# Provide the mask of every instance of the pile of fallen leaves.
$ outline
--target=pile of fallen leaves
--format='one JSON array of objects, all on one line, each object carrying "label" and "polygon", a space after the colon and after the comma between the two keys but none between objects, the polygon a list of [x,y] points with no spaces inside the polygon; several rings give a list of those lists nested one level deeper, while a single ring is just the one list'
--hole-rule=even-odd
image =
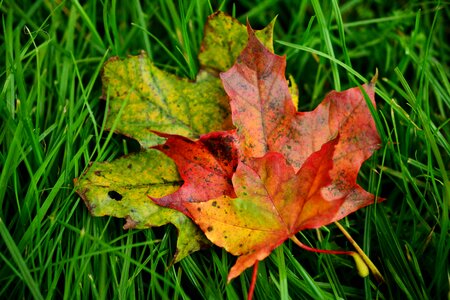
[{"label": "pile of fallen leaves", "polygon": [[302,230],[320,227],[336,221],[361,208],[374,202],[376,197],[363,189],[355,182],[361,165],[379,147],[380,139],[368,106],[375,106],[373,83],[340,92],[330,92],[316,109],[310,112],[297,112],[297,92],[295,84],[289,87],[285,76],[286,58],[273,54],[272,43],[273,22],[263,30],[255,31],[249,26],[245,27],[223,13],[216,13],[210,17],[205,27],[205,34],[199,58],[201,69],[195,82],[182,79],[157,68],[145,54],[121,60],[113,58],[106,63],[103,70],[104,98],[109,100],[107,125],[109,129],[135,139],[141,144],[142,151],[118,159],[112,162],[94,163],[83,176],[75,180],[77,190],[94,216],[109,215],[127,219],[124,228],[145,228],[172,223],[179,229],[176,262],[210,242],[239,257],[227,277],[230,281],[268,255],[288,238],[305,248],[294,235]]}]

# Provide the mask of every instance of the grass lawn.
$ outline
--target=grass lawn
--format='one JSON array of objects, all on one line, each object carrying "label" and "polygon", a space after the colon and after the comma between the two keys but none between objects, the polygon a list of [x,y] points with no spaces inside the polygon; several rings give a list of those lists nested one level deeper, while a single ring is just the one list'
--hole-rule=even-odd
[{"label": "grass lawn", "polygon": [[[198,69],[197,57],[207,16],[218,10],[226,11],[243,23],[248,19],[254,28],[263,28],[277,15],[274,37],[275,53],[287,55],[287,73],[292,75],[300,89],[300,111],[313,110],[330,89],[343,90],[370,80],[378,68],[375,120],[382,140],[381,148],[363,165],[357,181],[370,192],[386,198],[384,202],[360,210],[340,222],[378,266],[386,281],[381,285],[372,277],[359,278],[350,257],[306,252],[288,240],[260,264],[254,299],[445,299],[450,297],[449,281],[450,127],[450,4],[444,1],[337,1],[299,1],[277,0],[252,1],[174,0],[85,1],[41,0],[0,0],[0,269],[0,299],[241,299],[246,297],[251,275],[251,269],[227,285],[226,276],[236,258],[217,247],[197,252],[174,265],[169,265],[175,250],[177,230],[172,226],[143,230],[122,230],[124,220],[108,217],[93,217],[74,190],[73,179],[80,176],[92,161],[111,161],[126,153],[138,150],[136,141],[104,131],[105,102],[99,99],[102,93],[100,77],[103,63],[112,56],[124,57],[146,51],[157,66],[183,77],[194,79]],[[353,249],[334,224],[319,229],[300,232],[301,238],[311,246],[323,249]]]}]

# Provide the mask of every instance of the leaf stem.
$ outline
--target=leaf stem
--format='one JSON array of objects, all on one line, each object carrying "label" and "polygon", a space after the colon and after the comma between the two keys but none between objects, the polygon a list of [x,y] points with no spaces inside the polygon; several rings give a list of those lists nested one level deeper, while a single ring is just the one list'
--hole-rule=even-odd
[{"label": "leaf stem", "polygon": [[353,257],[358,273],[361,277],[365,277],[369,274],[369,270],[368,266],[365,262],[365,261],[357,252],[351,251],[328,250],[318,249],[310,247],[302,243],[297,239],[295,235],[290,238],[298,245],[298,246],[308,251],[320,253],[330,254],[341,255],[348,255]]},{"label": "leaf stem", "polygon": [[257,260],[253,266],[253,270],[251,282],[250,287],[249,289],[247,298],[248,300],[252,300],[253,295],[256,283],[257,277],[258,265],[259,261]]},{"label": "leaf stem", "polygon": [[354,252],[350,251],[332,250],[328,250],[313,248],[306,245],[299,241],[295,235],[293,235],[290,239],[300,247],[308,251],[312,252],[328,254],[345,255],[349,255],[353,256]]},{"label": "leaf stem", "polygon": [[378,282],[384,282],[384,279],[382,275],[377,268],[370,259],[359,246],[356,242],[345,229],[341,224],[336,221],[335,224],[349,241],[353,246],[360,256],[364,261],[371,271],[375,278]]}]

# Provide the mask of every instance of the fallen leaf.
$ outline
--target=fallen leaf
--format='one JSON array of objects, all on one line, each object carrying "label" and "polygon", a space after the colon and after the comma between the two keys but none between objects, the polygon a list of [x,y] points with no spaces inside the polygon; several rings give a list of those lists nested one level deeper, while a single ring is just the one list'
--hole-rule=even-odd
[{"label": "fallen leaf", "polygon": [[277,247],[300,230],[319,227],[332,222],[343,200],[337,199],[330,201],[322,197],[321,188],[330,183],[329,171],[332,167],[332,159],[337,138],[323,145],[321,149],[310,156],[297,173],[280,153],[268,152],[261,158],[255,158],[239,163],[232,182],[238,197],[234,199],[228,196],[222,196],[207,202],[197,203],[184,203],[195,221],[205,233],[209,240],[233,254],[239,256],[228,276],[228,280],[235,278],[257,261],[265,258]]},{"label": "fallen leaf", "polygon": [[125,229],[134,228],[142,229],[172,223],[178,230],[177,253],[175,257],[175,262],[200,249],[209,244],[204,235],[192,221],[180,212],[159,206],[149,199],[147,195],[155,197],[161,197],[176,191],[182,183],[182,181],[172,160],[159,151],[151,150],[123,157],[111,162],[94,163],[83,176],[75,180],[75,185],[77,192],[84,201],[90,212],[94,216],[103,216],[108,215],[126,219]]},{"label": "fallen leaf", "polygon": [[192,141],[184,137],[159,133],[158,135],[167,139],[165,144],[153,147],[161,151],[174,160],[178,167],[179,172],[184,182],[181,188],[174,193],[161,198],[152,198],[157,204],[176,209],[190,216],[184,206],[184,202],[200,202],[209,200],[224,195],[233,197],[235,195],[231,180],[238,163],[238,154],[235,144],[236,142],[234,132],[217,132],[202,136],[198,141]]}]

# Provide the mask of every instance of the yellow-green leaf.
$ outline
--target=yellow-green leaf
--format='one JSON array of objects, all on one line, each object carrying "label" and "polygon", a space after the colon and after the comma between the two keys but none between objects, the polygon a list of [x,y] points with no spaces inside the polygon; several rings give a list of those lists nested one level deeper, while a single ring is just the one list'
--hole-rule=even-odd
[{"label": "yellow-green leaf", "polygon": [[160,226],[171,223],[177,227],[179,234],[175,262],[208,244],[204,235],[192,222],[188,217],[178,211],[156,205],[148,196],[155,197],[162,197],[177,190],[182,183],[175,164],[172,160],[157,150],[149,150],[123,157],[111,162],[94,163],[83,177],[75,180],[77,192],[85,202],[93,216],[111,216],[127,219],[124,228],[147,228],[155,226]]},{"label": "yellow-green leaf", "polygon": [[231,125],[229,103],[219,79],[205,72],[200,73],[195,82],[184,79],[157,68],[145,53],[122,60],[115,58],[110,59],[105,65],[103,71],[104,98],[109,100],[108,114],[106,127],[133,138],[139,141],[142,147],[149,147],[159,144],[164,141],[149,130],[152,130],[195,138],[207,132],[229,129]]},{"label": "yellow-green leaf", "polygon": [[[223,72],[232,67],[236,59],[247,44],[248,36],[246,26],[241,24],[237,19],[233,18],[222,12],[217,12],[208,18],[204,31],[205,33],[199,58],[201,67],[218,72]],[[268,26],[261,30],[256,31],[256,36],[269,50],[273,52],[273,28],[275,24],[275,18]]]}]

